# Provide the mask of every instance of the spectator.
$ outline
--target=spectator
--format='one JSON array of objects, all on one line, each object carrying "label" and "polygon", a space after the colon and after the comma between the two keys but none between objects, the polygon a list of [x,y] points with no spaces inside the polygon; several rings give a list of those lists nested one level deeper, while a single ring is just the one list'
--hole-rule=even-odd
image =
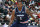
[{"label": "spectator", "polygon": [[39,15],[40,12],[40,8],[39,6],[38,13]]},{"label": "spectator", "polygon": [[8,4],[5,3],[5,9],[8,9]]},{"label": "spectator", "polygon": [[5,4],[9,4],[7,0],[5,2]]},{"label": "spectator", "polygon": [[39,7],[40,5],[40,0],[38,3]]},{"label": "spectator", "polygon": [[4,9],[0,7],[0,13],[3,13],[4,10],[2,10]]},{"label": "spectator", "polygon": [[12,12],[12,8],[11,9],[10,7],[9,12]]},{"label": "spectator", "polygon": [[3,5],[3,3],[1,3],[0,6],[1,8]]},{"label": "spectator", "polygon": [[4,9],[4,15],[7,15],[8,13],[7,9]]},{"label": "spectator", "polygon": [[14,4],[12,4],[12,8],[14,9]]},{"label": "spectator", "polygon": [[12,14],[11,16],[11,12],[7,12],[9,13],[5,16],[8,18],[9,22],[10,21]]},{"label": "spectator", "polygon": [[27,7],[29,4],[30,3],[26,1],[25,3]]},{"label": "spectator", "polygon": [[12,5],[12,1],[10,0],[8,1],[9,5]]},{"label": "spectator", "polygon": [[0,0],[0,3],[2,3],[2,0]]}]

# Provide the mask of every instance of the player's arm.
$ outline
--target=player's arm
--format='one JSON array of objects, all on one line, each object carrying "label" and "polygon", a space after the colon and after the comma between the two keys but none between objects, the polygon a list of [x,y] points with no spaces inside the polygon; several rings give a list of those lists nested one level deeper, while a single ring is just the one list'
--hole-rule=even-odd
[{"label": "player's arm", "polygon": [[30,15],[33,19],[35,19],[32,14],[33,14],[27,7],[26,9],[26,13]]},{"label": "player's arm", "polygon": [[11,25],[12,24],[15,17],[15,11],[13,10],[11,19],[9,25],[10,27]]}]

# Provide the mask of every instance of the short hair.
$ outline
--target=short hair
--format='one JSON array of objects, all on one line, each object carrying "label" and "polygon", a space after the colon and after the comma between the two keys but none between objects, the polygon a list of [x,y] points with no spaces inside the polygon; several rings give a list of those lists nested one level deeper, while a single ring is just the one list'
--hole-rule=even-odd
[{"label": "short hair", "polygon": [[17,0],[17,2],[22,2],[22,0]]}]

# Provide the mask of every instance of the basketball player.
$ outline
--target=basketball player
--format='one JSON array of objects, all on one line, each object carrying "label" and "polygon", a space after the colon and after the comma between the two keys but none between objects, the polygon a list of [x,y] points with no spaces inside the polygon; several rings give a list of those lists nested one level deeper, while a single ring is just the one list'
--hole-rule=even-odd
[{"label": "basketball player", "polygon": [[[27,27],[27,25],[26,24],[28,24],[28,19],[29,19],[27,14],[29,14],[33,19],[36,19],[32,16],[32,12],[31,11],[30,12],[28,8],[25,8],[25,6],[22,5],[22,2],[20,1],[18,2],[17,7],[15,10],[13,10],[11,19],[9,25],[10,27]],[[14,22],[14,24],[12,24],[14,19],[15,19],[16,16],[16,21]],[[12,25],[11,24],[12,24]]]}]

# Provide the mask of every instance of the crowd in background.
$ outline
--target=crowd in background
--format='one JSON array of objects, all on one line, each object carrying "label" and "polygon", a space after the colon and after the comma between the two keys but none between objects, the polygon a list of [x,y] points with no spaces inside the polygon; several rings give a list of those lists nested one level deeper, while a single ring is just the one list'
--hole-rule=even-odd
[{"label": "crowd in background", "polygon": [[[13,1],[15,0],[0,0],[0,21],[3,25],[6,21],[6,23],[10,21],[12,15],[11,15],[13,10],[16,8],[17,0]],[[39,17],[40,19],[40,0],[39,1],[29,0],[22,0],[22,4],[26,6],[32,13],[33,11],[33,16],[35,17],[37,21],[34,22],[37,22],[38,20],[39,19],[40,21]],[[29,14],[29,19],[33,21],[35,20],[32,20],[31,16]]]}]

